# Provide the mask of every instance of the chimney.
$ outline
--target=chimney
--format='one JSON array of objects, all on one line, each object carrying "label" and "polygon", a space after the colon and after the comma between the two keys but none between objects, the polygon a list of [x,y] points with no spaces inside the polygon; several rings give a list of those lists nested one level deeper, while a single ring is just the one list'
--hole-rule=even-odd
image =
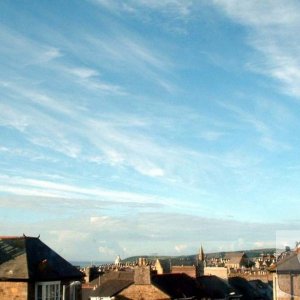
[{"label": "chimney", "polygon": [[142,264],[142,260],[141,256],[138,260],[138,266],[141,266]]},{"label": "chimney", "polygon": [[134,283],[138,285],[152,284],[151,283],[151,273],[150,266],[141,265],[143,266],[139,266],[135,267],[134,272]]},{"label": "chimney", "polygon": [[91,273],[91,268],[89,267],[88,266],[85,270],[85,282],[88,283],[91,281],[91,275],[92,271]]},{"label": "chimney", "polygon": [[138,266],[146,266],[147,264],[146,259],[141,257],[138,259]]}]

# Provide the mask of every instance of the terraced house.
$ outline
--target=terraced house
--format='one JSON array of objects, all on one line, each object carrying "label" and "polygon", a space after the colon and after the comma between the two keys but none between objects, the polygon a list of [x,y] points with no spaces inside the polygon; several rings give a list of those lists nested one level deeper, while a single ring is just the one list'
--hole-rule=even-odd
[{"label": "terraced house", "polygon": [[21,237],[0,237],[0,300],[81,300],[81,283],[83,276],[81,272],[46,245],[38,238],[23,236]]}]

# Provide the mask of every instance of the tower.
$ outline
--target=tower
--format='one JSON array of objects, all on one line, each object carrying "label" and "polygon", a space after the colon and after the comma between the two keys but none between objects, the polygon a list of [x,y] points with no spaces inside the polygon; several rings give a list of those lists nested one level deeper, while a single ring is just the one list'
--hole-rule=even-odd
[{"label": "tower", "polygon": [[204,251],[202,245],[201,246],[201,247],[199,251],[198,260],[198,261],[206,263],[205,262],[205,256]]},{"label": "tower", "polygon": [[199,253],[197,257],[196,275],[196,277],[203,276],[204,274],[204,269],[206,266],[205,256],[204,251],[202,245],[201,246],[199,250]]}]

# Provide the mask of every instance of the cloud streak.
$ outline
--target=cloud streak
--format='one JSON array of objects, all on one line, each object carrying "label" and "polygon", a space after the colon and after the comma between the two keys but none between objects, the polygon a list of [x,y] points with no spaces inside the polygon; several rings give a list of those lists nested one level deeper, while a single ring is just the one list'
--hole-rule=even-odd
[{"label": "cloud streak", "polygon": [[249,69],[271,77],[281,84],[281,90],[289,95],[299,97],[300,93],[299,86],[299,82],[300,76],[299,71],[300,62],[298,56],[299,50],[298,32],[300,27],[299,14],[300,9],[299,4],[295,1],[286,1],[284,4],[279,1],[263,1],[265,2],[256,1],[248,2],[215,0],[214,4],[223,11],[236,22],[249,28],[250,32],[248,38],[249,44],[260,54],[253,57],[253,61],[249,62]]},{"label": "cloud streak", "polygon": [[[260,248],[262,244],[275,247],[276,243],[276,232],[282,230],[291,230],[297,224],[291,223],[278,223],[241,222],[225,219],[206,218],[182,214],[159,213],[133,214],[131,218],[110,216],[99,213],[98,215],[70,217],[59,221],[38,221],[22,228],[29,234],[36,235],[42,231],[41,239],[45,241],[50,245],[57,245],[56,250],[63,255],[65,253],[69,259],[85,260],[99,258],[99,260],[113,260],[118,253],[122,256],[143,255],[148,255],[162,248],[159,255],[176,255],[183,252],[191,254],[197,254],[200,245],[205,240],[205,252],[232,250],[243,250],[251,248]],[[7,228],[12,233],[18,232],[18,221],[12,226],[3,226],[0,221],[1,228]],[[244,239],[252,231],[258,232],[255,236]],[[72,229],[64,229],[67,221]],[[140,241],[139,246],[136,245],[136,238]],[[81,249],[81,243],[85,243],[85,247]],[[264,227],[264,232],[260,229]],[[228,233],[225,237],[224,232]]]},{"label": "cloud streak", "polygon": [[[119,252],[128,255],[164,251],[168,254],[195,252],[202,240],[212,249],[250,247],[273,242],[269,235],[282,226],[289,229],[288,218],[297,218],[297,202],[300,192],[298,181],[298,155],[299,143],[296,133],[300,125],[297,117],[299,109],[297,102],[289,100],[299,97],[299,47],[298,34],[300,5],[289,0],[284,6],[281,2],[200,1],[158,0],[142,1],[109,1],[99,0],[60,6],[52,3],[31,6],[6,2],[0,2],[1,25],[0,30],[0,125],[0,207],[0,224],[4,234],[18,234],[19,227],[35,235],[42,233],[48,243],[58,246],[70,256],[109,257]],[[261,203],[269,215],[261,214]]]}]

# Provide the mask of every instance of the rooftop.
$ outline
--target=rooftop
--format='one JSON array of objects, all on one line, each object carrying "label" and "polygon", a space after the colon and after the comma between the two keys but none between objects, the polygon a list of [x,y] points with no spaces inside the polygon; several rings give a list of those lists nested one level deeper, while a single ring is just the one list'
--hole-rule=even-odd
[{"label": "rooftop", "polygon": [[82,277],[82,273],[58,254],[41,241],[39,237],[15,236],[0,236],[0,278],[8,280],[11,279],[18,279],[27,280],[31,279],[46,280],[51,280],[65,278],[74,278],[79,279]]}]

